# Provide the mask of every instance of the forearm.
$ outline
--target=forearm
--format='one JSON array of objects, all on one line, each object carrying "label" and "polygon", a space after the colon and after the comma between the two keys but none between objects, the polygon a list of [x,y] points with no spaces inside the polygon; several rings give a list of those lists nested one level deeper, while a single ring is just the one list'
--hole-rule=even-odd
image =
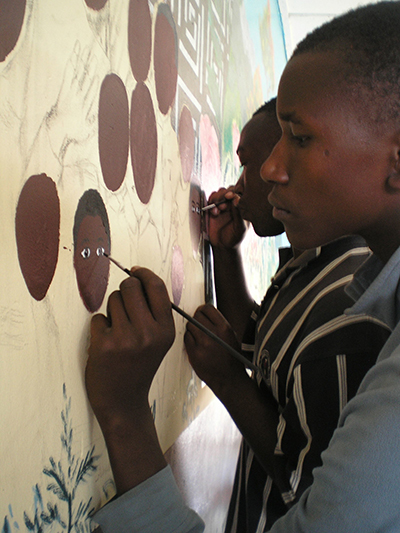
[{"label": "forearm", "polygon": [[101,424],[106,443],[118,495],[122,494],[135,487],[164,468],[167,464],[162,453],[155,428],[152,414],[148,404],[138,409],[132,410],[130,416],[118,417]]},{"label": "forearm", "polygon": [[215,285],[217,298],[217,307],[229,322],[234,330],[239,340],[241,340],[249,317],[254,306],[254,301],[247,287],[243,266],[242,259],[239,248],[227,249],[213,247]]}]

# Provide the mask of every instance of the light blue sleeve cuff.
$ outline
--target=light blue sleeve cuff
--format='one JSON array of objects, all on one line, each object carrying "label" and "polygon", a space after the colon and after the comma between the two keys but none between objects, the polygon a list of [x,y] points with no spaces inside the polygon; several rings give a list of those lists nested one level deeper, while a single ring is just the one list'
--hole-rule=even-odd
[{"label": "light blue sleeve cuff", "polygon": [[185,504],[174,479],[171,469],[168,466],[136,487],[107,504],[94,515],[93,520],[99,525],[104,533],[152,533],[159,531],[165,533],[203,533],[205,525],[199,516]]}]

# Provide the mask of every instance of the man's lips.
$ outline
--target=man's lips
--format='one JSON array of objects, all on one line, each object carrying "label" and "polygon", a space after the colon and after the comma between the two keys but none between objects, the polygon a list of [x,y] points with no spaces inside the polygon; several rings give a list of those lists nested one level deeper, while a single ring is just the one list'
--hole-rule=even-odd
[{"label": "man's lips", "polygon": [[283,209],[284,208],[273,207],[272,214],[275,219],[279,220],[284,223],[290,216],[290,211]]},{"label": "man's lips", "polygon": [[269,196],[268,199],[273,208],[273,209],[272,213],[274,218],[279,219],[279,220],[287,218],[291,213],[288,209],[284,207],[281,203],[275,200]]}]

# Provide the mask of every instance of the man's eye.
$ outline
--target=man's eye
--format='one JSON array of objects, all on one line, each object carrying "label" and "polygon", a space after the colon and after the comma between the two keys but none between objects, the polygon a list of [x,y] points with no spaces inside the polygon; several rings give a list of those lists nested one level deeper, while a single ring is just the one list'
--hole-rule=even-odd
[{"label": "man's eye", "polygon": [[90,248],[87,247],[85,248],[81,251],[81,255],[84,259],[88,259],[89,258],[91,253]]},{"label": "man's eye", "polygon": [[97,256],[103,256],[105,251],[103,247],[98,247],[96,251]]},{"label": "man's eye", "polygon": [[292,134],[291,137],[294,142],[301,147],[305,146],[305,145],[310,138],[308,136],[296,135]]}]

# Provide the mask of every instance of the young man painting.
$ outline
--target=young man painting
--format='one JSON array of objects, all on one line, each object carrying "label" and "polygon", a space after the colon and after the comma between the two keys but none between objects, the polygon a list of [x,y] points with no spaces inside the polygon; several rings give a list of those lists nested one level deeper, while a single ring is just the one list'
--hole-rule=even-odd
[{"label": "young man painting", "polygon": [[[400,2],[382,2],[360,8],[334,20],[315,31],[300,44],[284,71],[279,88],[277,109],[283,136],[262,168],[262,177],[274,185],[269,197],[275,217],[283,223],[292,246],[302,250],[324,245],[344,235],[358,234],[365,238],[373,253],[347,289],[356,303],[347,314],[371,313],[394,330],[378,357],[378,361],[367,374],[356,395],[343,409],[338,427],[322,457],[322,466],[314,470],[314,481],[294,506],[271,527],[271,533],[397,533],[400,529],[400,324],[399,278],[400,274],[400,54]],[[146,516],[151,518],[139,531],[202,532],[202,521],[185,507],[174,486],[159,447],[147,400],[147,394],[155,372],[172,342],[174,331],[168,294],[162,281],[147,269],[133,269],[133,276],[122,283],[120,291],[110,297],[109,308],[112,323],[102,316],[95,317],[92,326],[92,339],[86,376],[89,398],[104,432],[121,498],[119,518],[124,514],[124,523],[108,531],[132,531]],[[168,522],[163,514],[168,509]]]},{"label": "young man painting", "polygon": [[281,137],[281,129],[276,116],[276,102],[274,98],[260,108],[242,129],[237,151],[242,167],[242,173],[236,185],[212,194],[208,202],[228,201],[211,211],[208,223],[209,235],[213,250],[217,306],[223,317],[210,305],[200,307],[194,316],[222,336],[227,320],[242,345],[242,349],[261,371],[251,380],[243,366],[232,364],[232,359],[189,324],[185,340],[190,362],[201,379],[206,382],[227,408],[243,435],[243,439],[225,531],[229,533],[255,533],[269,527],[293,505],[313,480],[312,470],[321,464],[321,452],[327,447],[344,406],[354,395],[367,370],[375,363],[378,354],[391,331],[380,322],[368,315],[347,316],[343,313],[353,302],[344,290],[355,272],[371,253],[359,236],[345,236],[323,246],[304,251],[288,248],[281,248],[279,268],[260,306],[256,304],[247,289],[240,250],[246,220],[250,222],[258,236],[273,236],[283,231],[283,225],[272,216],[272,207],[267,200],[273,185],[261,179],[260,169]]}]

